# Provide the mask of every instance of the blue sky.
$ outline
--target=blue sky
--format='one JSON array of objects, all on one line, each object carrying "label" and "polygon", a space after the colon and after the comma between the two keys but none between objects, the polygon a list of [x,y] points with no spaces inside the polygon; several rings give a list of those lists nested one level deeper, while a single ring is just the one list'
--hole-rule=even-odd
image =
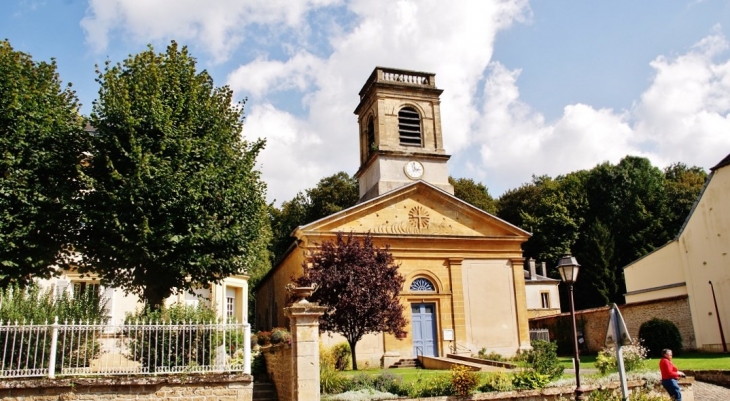
[{"label": "blue sky", "polygon": [[435,72],[438,86],[445,90],[442,99],[443,131],[451,175],[484,182],[494,197],[531,179],[532,174],[554,176],[608,161],[615,163],[627,154],[649,157],[660,168],[677,161],[708,168],[730,153],[730,2],[718,0],[571,1],[557,0],[421,0],[5,0],[0,3],[0,38],[8,38],[15,49],[30,53],[37,61],[56,57],[62,80],[73,83],[83,105],[82,113],[88,114],[98,91],[93,65],[109,60],[116,63],[151,44],[160,51],[172,39],[188,46],[218,85],[230,84],[238,98],[248,97],[244,137],[267,137],[267,146],[260,158],[260,168],[268,185],[269,199],[278,203],[315,184],[321,178],[343,170],[351,174],[358,170],[357,125],[353,111],[358,101],[357,92],[375,65]]}]

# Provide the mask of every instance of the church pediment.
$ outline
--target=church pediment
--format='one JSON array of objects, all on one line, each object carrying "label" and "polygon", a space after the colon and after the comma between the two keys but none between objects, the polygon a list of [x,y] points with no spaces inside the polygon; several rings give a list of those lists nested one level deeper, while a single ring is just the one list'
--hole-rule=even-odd
[{"label": "church pediment", "polygon": [[298,232],[348,232],[402,235],[445,236],[490,237],[528,237],[530,234],[498,218],[478,209],[439,189],[422,181],[420,181],[397,189],[373,199],[299,228]]}]

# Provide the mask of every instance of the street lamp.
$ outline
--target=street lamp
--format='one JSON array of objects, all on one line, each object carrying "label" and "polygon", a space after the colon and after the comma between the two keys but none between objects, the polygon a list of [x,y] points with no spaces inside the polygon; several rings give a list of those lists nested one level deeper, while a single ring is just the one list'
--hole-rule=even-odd
[{"label": "street lamp", "polygon": [[576,381],[575,400],[583,400],[583,391],[580,380],[580,365],[576,323],[573,296],[573,287],[578,275],[580,266],[574,256],[566,255],[561,258],[557,267],[560,273],[562,281],[568,285],[570,296],[570,308],[572,324],[575,367]]}]

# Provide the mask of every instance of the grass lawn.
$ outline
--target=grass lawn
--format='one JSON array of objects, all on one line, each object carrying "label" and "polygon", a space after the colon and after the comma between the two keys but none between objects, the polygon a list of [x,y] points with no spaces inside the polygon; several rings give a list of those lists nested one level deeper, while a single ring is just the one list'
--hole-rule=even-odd
[{"label": "grass lawn", "polygon": [[[595,363],[597,355],[580,355],[580,367],[588,369],[595,369]],[[562,356],[564,357],[559,357],[560,365],[567,369],[572,369],[573,367],[572,361],[572,357],[568,357]]]},{"label": "grass lawn", "polygon": [[[730,355],[726,354],[714,353],[684,352],[673,357],[673,363],[677,366],[679,370],[730,370]],[[658,367],[659,359],[653,359],[647,363],[648,366],[653,364]]]}]

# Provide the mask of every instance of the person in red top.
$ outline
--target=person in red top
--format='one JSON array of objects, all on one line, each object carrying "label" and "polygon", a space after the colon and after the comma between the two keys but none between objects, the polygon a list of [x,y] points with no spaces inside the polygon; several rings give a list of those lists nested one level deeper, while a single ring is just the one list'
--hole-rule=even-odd
[{"label": "person in red top", "polygon": [[676,366],[671,362],[673,355],[672,350],[668,349],[664,349],[662,352],[662,358],[660,361],[659,366],[661,374],[662,384],[673,400],[681,401],[682,398],[679,386],[676,380],[680,377],[685,377],[684,373],[678,370]]}]

